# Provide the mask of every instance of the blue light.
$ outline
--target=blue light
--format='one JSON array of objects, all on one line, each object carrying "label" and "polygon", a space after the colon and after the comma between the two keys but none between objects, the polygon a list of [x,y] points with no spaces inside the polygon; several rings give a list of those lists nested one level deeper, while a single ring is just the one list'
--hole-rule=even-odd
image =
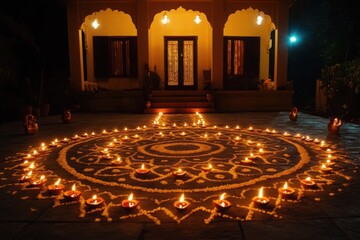
[{"label": "blue light", "polygon": [[297,40],[296,36],[291,36],[289,39],[291,43],[295,43]]}]

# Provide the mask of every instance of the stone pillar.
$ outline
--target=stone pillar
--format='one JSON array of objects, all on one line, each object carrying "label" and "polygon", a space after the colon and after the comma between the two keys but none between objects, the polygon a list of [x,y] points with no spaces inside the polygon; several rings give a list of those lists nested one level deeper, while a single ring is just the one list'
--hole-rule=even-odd
[{"label": "stone pillar", "polygon": [[81,57],[80,46],[79,31],[81,23],[78,22],[77,1],[68,1],[67,11],[68,33],[69,54],[70,74],[71,88],[75,91],[79,91],[79,92],[83,90],[82,78]]},{"label": "stone pillar", "polygon": [[213,4],[212,9],[212,39],[213,37],[212,46],[212,55],[213,53],[212,60],[212,89],[223,89],[223,39],[224,17],[225,12],[224,7],[224,1],[213,0],[212,3]]},{"label": "stone pillar", "polygon": [[138,0],[136,8],[137,8],[136,13],[137,14],[136,18],[137,36],[138,58],[138,74],[139,88],[143,88],[144,86],[144,77],[145,79],[144,73],[145,65],[148,64],[149,57],[148,36],[149,29],[148,8],[148,1],[146,0]]}]

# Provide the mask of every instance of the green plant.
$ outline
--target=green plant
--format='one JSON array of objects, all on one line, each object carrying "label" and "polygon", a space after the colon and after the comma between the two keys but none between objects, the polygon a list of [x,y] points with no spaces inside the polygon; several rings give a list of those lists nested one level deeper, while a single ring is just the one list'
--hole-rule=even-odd
[{"label": "green plant", "polygon": [[320,80],[322,83],[322,90],[328,99],[328,108],[330,114],[340,116],[344,118],[358,117],[359,113],[359,105],[360,75],[360,59],[354,59],[356,60],[347,61],[343,63],[329,66],[325,66],[322,70],[320,76]]}]

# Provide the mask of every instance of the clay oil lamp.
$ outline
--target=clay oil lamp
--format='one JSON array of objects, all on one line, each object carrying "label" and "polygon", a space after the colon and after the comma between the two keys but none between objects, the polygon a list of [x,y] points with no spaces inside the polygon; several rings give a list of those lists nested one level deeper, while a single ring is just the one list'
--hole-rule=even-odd
[{"label": "clay oil lamp", "polygon": [[114,145],[119,144],[120,144],[120,141],[117,140],[117,138],[113,138],[112,142]]},{"label": "clay oil lamp", "polygon": [[186,122],[185,122],[183,126],[186,127],[188,126]]},{"label": "clay oil lamp", "polygon": [[292,135],[290,134],[289,133],[285,131],[283,134],[283,136],[287,137]]},{"label": "clay oil lamp", "polygon": [[34,159],[34,156],[33,155],[29,153],[30,154],[28,154],[24,157],[22,158],[25,160],[29,160]]},{"label": "clay oil lamp", "polygon": [[87,199],[86,201],[86,205],[91,208],[97,208],[103,205],[104,203],[104,199],[100,197],[96,196],[98,195],[93,195],[93,197]]},{"label": "clay oil lamp", "polygon": [[51,147],[56,147],[60,144],[59,143],[58,139],[54,139],[49,145]]},{"label": "clay oil lamp", "polygon": [[145,168],[145,165],[143,164],[140,166],[142,167],[135,170],[137,174],[142,175],[144,175],[148,173],[149,171],[149,169]]},{"label": "clay oil lamp", "polygon": [[92,131],[91,136],[96,136],[96,134],[97,133],[93,132]]},{"label": "clay oil lamp", "polygon": [[175,128],[176,128],[177,124],[176,126],[176,123],[173,123],[172,127]]},{"label": "clay oil lamp", "polygon": [[130,210],[136,208],[138,206],[139,202],[138,200],[133,199],[133,193],[131,193],[128,198],[129,199],[126,199],[122,200],[121,205],[124,208]]},{"label": "clay oil lamp", "polygon": [[174,207],[179,210],[183,210],[187,208],[190,204],[189,202],[185,200],[184,194],[182,194],[178,201],[175,201],[174,203]]},{"label": "clay oil lamp", "polygon": [[244,158],[246,159],[242,159],[241,162],[241,163],[245,165],[249,165],[253,163],[253,161],[247,157]]},{"label": "clay oil lamp", "polygon": [[238,125],[236,125],[235,129],[239,130],[240,128],[240,126]]},{"label": "clay oil lamp", "polygon": [[116,127],[113,131],[114,133],[118,133],[119,131]]},{"label": "clay oil lamp", "polygon": [[252,126],[250,126],[246,129],[249,131],[253,131],[254,130]]},{"label": "clay oil lamp", "polygon": [[342,127],[342,123],[341,119],[337,118],[330,118],[330,122],[328,124],[328,132],[335,134],[336,134],[339,132],[341,125]]},{"label": "clay oil lamp", "polygon": [[125,141],[129,141],[130,139],[126,134],[123,138],[122,136],[122,140]]},{"label": "clay oil lamp", "polygon": [[303,136],[299,133],[298,133],[293,136],[296,138],[301,138]]},{"label": "clay oil lamp", "polygon": [[240,141],[241,139],[241,137],[239,136],[237,136],[233,139],[236,141]]},{"label": "clay oil lamp", "polygon": [[48,192],[53,195],[57,195],[61,193],[63,191],[64,187],[64,185],[60,183],[61,179],[60,178],[53,184],[48,186]]},{"label": "clay oil lamp", "polygon": [[161,131],[156,134],[156,135],[162,137],[164,135],[163,132],[161,132]]},{"label": "clay oil lamp", "polygon": [[306,188],[314,188],[316,185],[315,181],[312,180],[311,177],[307,177],[307,178],[301,181],[301,184]]},{"label": "clay oil lamp", "polygon": [[25,173],[26,172],[33,171],[35,169],[36,165],[34,162],[31,162],[29,165],[24,168]]},{"label": "clay oil lamp", "polygon": [[253,203],[257,205],[262,207],[267,205],[269,203],[270,199],[267,197],[263,196],[263,188],[262,186],[259,190],[258,196],[253,197],[252,202],[253,200]]},{"label": "clay oil lamp", "polygon": [[335,164],[335,162],[330,160],[331,159],[327,159],[325,163],[326,166],[329,167],[333,167]]},{"label": "clay oil lamp", "polygon": [[181,136],[185,136],[186,134],[184,131],[180,133]]},{"label": "clay oil lamp", "polygon": [[110,142],[106,145],[108,149],[109,148],[113,148],[115,145],[113,141]]},{"label": "clay oil lamp", "polygon": [[295,190],[289,187],[288,188],[288,184],[289,183],[285,182],[283,187],[278,189],[279,193],[284,198],[290,198],[295,192]]},{"label": "clay oil lamp", "polygon": [[321,166],[321,170],[324,174],[328,174],[332,172],[333,169],[325,164],[322,164]]},{"label": "clay oil lamp", "polygon": [[39,155],[39,153],[35,148],[32,153],[33,156],[35,157]]},{"label": "clay oil lamp", "polygon": [[19,181],[22,182],[26,182],[31,181],[31,180],[33,176],[32,175],[32,171],[29,171],[29,172],[25,174],[21,177]]},{"label": "clay oil lamp", "polygon": [[270,129],[266,128],[264,132],[269,133],[271,132]]},{"label": "clay oil lamp", "polygon": [[117,157],[117,159],[111,161],[112,164],[115,165],[119,165],[123,162],[122,161],[121,157]]},{"label": "clay oil lamp", "polygon": [[208,138],[208,134],[204,134],[203,137],[203,138],[207,139]]},{"label": "clay oil lamp", "polygon": [[107,148],[105,148],[99,151],[104,155],[107,155],[109,153],[109,149]]},{"label": "clay oil lamp", "polygon": [[260,155],[264,153],[264,152],[263,148],[259,148],[258,153],[259,155],[260,153]]},{"label": "clay oil lamp", "polygon": [[206,166],[201,167],[202,170],[207,173],[208,172],[212,171],[212,169],[213,169],[211,164],[210,163]]},{"label": "clay oil lamp", "polygon": [[41,153],[43,153],[47,152],[48,149],[46,145],[44,144],[46,143],[41,143],[41,145],[39,149],[40,154]]},{"label": "clay oil lamp", "polygon": [[136,134],[131,137],[134,139],[139,139],[141,137],[137,134]]},{"label": "clay oil lamp", "polygon": [[311,137],[307,136],[305,138],[306,143],[307,142],[312,142],[313,140]]},{"label": "clay oil lamp", "polygon": [[220,136],[223,134],[220,132],[218,132],[217,135]]},{"label": "clay oil lamp", "polygon": [[80,138],[78,134],[76,134],[70,139],[74,140],[78,140]]},{"label": "clay oil lamp", "polygon": [[90,135],[86,132],[85,132],[80,135],[83,137],[88,137]]},{"label": "clay oil lamp", "polygon": [[247,158],[250,160],[255,161],[253,160],[257,159],[257,156],[251,152],[250,152],[249,156]]},{"label": "clay oil lamp", "polygon": [[24,162],[20,164],[20,167],[24,168],[24,169],[28,167],[30,164],[30,162],[28,160],[24,160]]},{"label": "clay oil lamp", "polygon": [[320,144],[320,140],[317,138],[315,138],[314,141],[314,143],[318,144],[319,142]]},{"label": "clay oil lamp", "polygon": [[320,144],[320,148],[325,149],[329,147],[329,143],[328,145],[325,141],[321,141]]},{"label": "clay oil lamp", "polygon": [[67,143],[71,140],[65,137],[61,140],[61,142],[66,143]]},{"label": "clay oil lamp", "polygon": [[106,160],[112,160],[113,158],[111,154],[109,153],[106,154],[101,157]]},{"label": "clay oil lamp", "polygon": [[229,209],[231,207],[231,203],[227,200],[225,200],[225,193],[223,193],[220,197],[219,199],[213,201],[213,202],[215,206],[218,211],[223,211]]},{"label": "clay oil lamp", "polygon": [[41,175],[41,177],[37,179],[34,179],[30,180],[30,186],[35,187],[42,187],[47,180],[44,175]]},{"label": "clay oil lamp", "polygon": [[192,127],[196,127],[197,126],[196,122],[193,122]]},{"label": "clay oil lamp", "polygon": [[289,119],[292,121],[296,121],[298,116],[298,111],[297,107],[293,107],[292,110],[289,115]]},{"label": "clay oil lamp", "polygon": [[76,187],[74,183],[71,190],[68,190],[63,193],[64,198],[68,201],[78,201],[82,193],[80,192],[82,191],[76,190]]},{"label": "clay oil lamp", "polygon": [[103,129],[101,133],[104,135],[110,134],[110,132],[108,132],[108,131],[104,129],[104,131]]},{"label": "clay oil lamp", "polygon": [[176,177],[180,178],[185,176],[187,172],[183,170],[180,168],[176,169],[178,170],[172,172],[172,174]]}]

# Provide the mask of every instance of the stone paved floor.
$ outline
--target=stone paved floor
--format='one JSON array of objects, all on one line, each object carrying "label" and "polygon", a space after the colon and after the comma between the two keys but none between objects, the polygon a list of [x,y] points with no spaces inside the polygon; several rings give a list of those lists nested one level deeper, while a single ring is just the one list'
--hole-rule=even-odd
[{"label": "stone paved floor", "polygon": [[[342,126],[339,134],[328,134],[326,127],[329,120],[300,112],[297,122],[290,122],[287,112],[268,112],[266,113],[202,114],[208,124],[225,125],[233,126],[238,124],[242,127],[252,126],[263,129],[270,128],[291,132],[305,132],[312,137],[326,140],[335,144],[346,152],[348,160],[354,165],[351,170],[351,178],[344,183],[337,185],[335,181],[331,187],[340,191],[325,191],[314,194],[307,192],[298,204],[283,202],[278,212],[283,218],[265,217],[255,217],[249,221],[236,221],[219,218],[208,224],[204,223],[203,218],[197,218],[179,223],[172,221],[165,221],[158,225],[151,221],[143,220],[97,222],[92,218],[80,218],[75,214],[78,210],[78,206],[70,205],[64,208],[54,208],[54,199],[38,199],[35,191],[22,190],[9,167],[8,158],[26,150],[31,146],[35,146],[43,142],[50,142],[54,137],[71,136],[75,133],[95,131],[100,131],[105,128],[124,127],[133,128],[151,123],[154,119],[155,115],[111,114],[107,113],[101,114],[74,113],[71,124],[63,124],[59,116],[55,115],[39,119],[39,132],[35,135],[25,135],[20,121],[0,125],[0,165],[0,229],[1,239],[144,239],[248,239],[360,239],[360,177],[358,173],[358,166],[360,162],[359,146],[360,126],[346,123]],[[180,124],[192,118],[188,114],[167,115],[168,120]]]}]

